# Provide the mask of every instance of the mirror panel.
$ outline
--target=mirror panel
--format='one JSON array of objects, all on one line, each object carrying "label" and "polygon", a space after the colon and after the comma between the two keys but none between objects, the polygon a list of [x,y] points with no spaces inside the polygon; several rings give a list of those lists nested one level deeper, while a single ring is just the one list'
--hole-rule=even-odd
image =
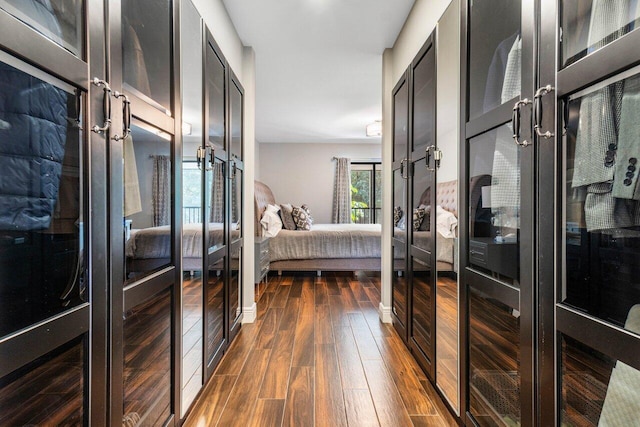
[{"label": "mirror panel", "polygon": [[458,199],[459,119],[460,110],[459,103],[460,56],[451,54],[460,51],[460,0],[453,0],[437,24],[436,50],[437,60],[437,120],[436,133],[437,145],[443,156],[436,174],[436,209],[444,212],[443,216],[436,216],[437,229],[441,227],[448,232],[446,237],[439,234],[436,239],[437,260],[436,307],[436,384],[456,413],[459,411],[459,378],[458,271],[459,248],[457,227],[458,215]]},{"label": "mirror panel", "polygon": [[202,49],[194,48],[202,45],[202,23],[200,15],[190,0],[181,0],[181,55],[182,101],[183,181],[182,189],[183,213],[183,280],[182,285],[183,307],[182,387],[182,398],[181,413],[183,417],[203,385],[203,309],[204,293],[202,279],[202,267],[204,263],[202,253],[202,241],[199,246],[199,254],[194,252],[185,244],[191,233],[202,234],[202,172],[196,161],[196,151],[203,143],[203,108]]}]

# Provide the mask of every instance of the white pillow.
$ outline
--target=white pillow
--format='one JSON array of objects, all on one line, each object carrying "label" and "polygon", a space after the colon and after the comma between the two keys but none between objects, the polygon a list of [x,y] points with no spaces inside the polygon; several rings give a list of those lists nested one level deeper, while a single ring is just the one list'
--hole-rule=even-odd
[{"label": "white pillow", "polygon": [[279,232],[282,229],[283,225],[279,215],[278,214],[280,208],[274,205],[268,205],[265,210],[260,221],[262,228],[262,235],[266,237],[275,237]]},{"label": "white pillow", "polygon": [[446,210],[439,205],[437,205],[436,211],[437,215],[436,219],[437,231],[445,237],[448,238],[452,238],[456,237],[456,230],[458,223],[458,221],[454,214]]}]

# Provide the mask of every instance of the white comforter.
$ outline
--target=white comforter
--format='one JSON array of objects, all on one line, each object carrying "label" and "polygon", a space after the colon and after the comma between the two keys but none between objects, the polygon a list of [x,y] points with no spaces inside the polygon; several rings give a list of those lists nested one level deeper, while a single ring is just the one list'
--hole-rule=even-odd
[{"label": "white comforter", "polygon": [[314,224],[310,231],[292,230],[282,230],[274,237],[269,240],[270,260],[273,261],[303,259],[343,258],[376,258],[381,257],[381,224]]}]

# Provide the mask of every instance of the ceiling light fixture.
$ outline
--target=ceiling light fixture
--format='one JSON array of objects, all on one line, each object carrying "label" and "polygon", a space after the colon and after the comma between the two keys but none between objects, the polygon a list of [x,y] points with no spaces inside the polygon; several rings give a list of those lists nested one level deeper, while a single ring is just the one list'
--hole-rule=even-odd
[{"label": "ceiling light fixture", "polygon": [[187,122],[183,122],[182,125],[182,131],[183,135],[191,135],[192,131],[192,126],[191,124]]},{"label": "ceiling light fixture", "polygon": [[381,120],[376,120],[376,121],[366,126],[366,136],[369,137],[381,136],[382,134],[382,125]]}]

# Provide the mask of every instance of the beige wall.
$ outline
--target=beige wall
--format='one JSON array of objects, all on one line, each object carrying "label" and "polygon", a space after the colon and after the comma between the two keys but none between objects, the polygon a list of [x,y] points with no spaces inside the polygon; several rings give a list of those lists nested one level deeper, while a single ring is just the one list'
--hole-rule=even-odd
[{"label": "beige wall", "polygon": [[354,160],[361,159],[381,159],[381,144],[348,144],[262,143],[259,144],[260,174],[257,179],[267,184],[272,189],[278,203],[308,204],[316,223],[331,223],[335,162],[332,157],[347,157]]}]

